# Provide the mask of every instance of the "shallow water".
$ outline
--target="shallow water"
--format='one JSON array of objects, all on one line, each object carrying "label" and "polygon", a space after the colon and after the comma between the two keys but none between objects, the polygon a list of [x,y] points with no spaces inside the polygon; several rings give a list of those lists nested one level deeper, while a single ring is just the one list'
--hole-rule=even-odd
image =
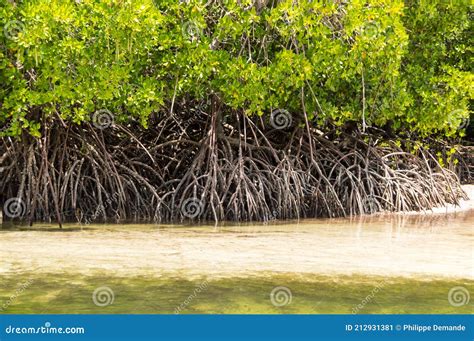
[{"label": "shallow water", "polygon": [[[17,276],[5,280],[1,286],[0,302],[12,302],[4,308],[4,313],[36,313],[43,314],[66,313],[91,313],[95,314],[122,313],[176,314],[209,313],[229,314],[234,313],[250,314],[263,313],[275,314],[286,313],[323,313],[327,314],[340,313],[378,314],[393,313],[416,313],[420,314],[435,313],[473,313],[473,302],[454,307],[448,300],[448,293],[453,288],[463,287],[472,293],[474,289],[474,281],[460,280],[422,280],[359,276],[328,276],[265,273],[258,276],[221,278],[222,279],[203,278],[191,280],[180,277],[118,277],[107,274],[92,276],[80,276],[69,273],[60,274],[26,277]],[[11,298],[21,287],[26,287],[12,300]]]},{"label": "shallow water", "polygon": [[[32,228],[16,227],[0,231],[0,308],[5,313],[111,313],[337,313],[472,313],[474,305],[469,296],[474,296],[473,226],[474,210],[449,214],[368,216],[348,219],[325,219],[294,222],[273,222],[266,224],[230,224],[210,226],[135,224],[119,225],[89,225],[67,224],[62,232],[52,225],[38,224]],[[94,304],[92,297],[95,289],[108,287],[114,298],[112,303],[104,306]],[[450,304],[448,292],[458,286],[466,297],[462,305]],[[282,297],[284,306],[271,301]]]}]

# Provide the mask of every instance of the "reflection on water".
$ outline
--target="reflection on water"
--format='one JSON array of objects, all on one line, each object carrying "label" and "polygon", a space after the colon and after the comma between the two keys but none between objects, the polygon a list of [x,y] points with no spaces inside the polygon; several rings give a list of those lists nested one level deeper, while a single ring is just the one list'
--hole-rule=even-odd
[{"label": "reflection on water", "polygon": [[397,215],[368,216],[346,219],[331,219],[305,220],[297,222],[273,222],[265,224],[225,224],[220,226],[164,225],[151,224],[99,225],[80,226],[76,224],[68,224],[62,232],[50,225],[36,225],[33,229],[13,230],[0,231],[0,273],[32,271],[48,272],[75,271],[90,275],[107,269],[121,276],[134,275],[159,275],[171,273],[188,277],[207,275],[220,277],[241,276],[265,271],[341,275],[360,274],[369,275],[440,277],[474,279],[472,256],[474,242],[472,224],[474,214],[473,210],[461,213],[432,215]]},{"label": "reflection on water", "polygon": [[[20,226],[0,230],[0,310],[10,313],[173,313],[180,306],[179,313],[350,313],[364,301],[362,308],[357,308],[357,313],[472,313],[474,306],[470,296],[461,307],[450,304],[447,296],[451,289],[460,287],[474,298],[472,210],[467,212],[432,215],[396,215],[368,216],[346,219],[324,219],[293,222],[272,222],[265,224],[223,224],[218,226],[168,225],[155,224],[89,225],[67,224],[62,231],[52,225],[38,224],[31,228]],[[285,287],[291,294],[291,303],[280,306],[271,303],[271,292],[277,287]],[[114,293],[113,303],[106,306],[95,305],[92,298],[95,291],[105,287]],[[204,288],[196,294],[197,286]],[[378,288],[376,295],[370,296]]]}]

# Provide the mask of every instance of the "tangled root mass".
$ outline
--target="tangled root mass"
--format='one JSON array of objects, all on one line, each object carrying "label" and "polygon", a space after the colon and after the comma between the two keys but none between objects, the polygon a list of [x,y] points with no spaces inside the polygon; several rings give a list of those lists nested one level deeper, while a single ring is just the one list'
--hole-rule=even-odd
[{"label": "tangled root mass", "polygon": [[335,217],[389,211],[427,210],[435,206],[456,203],[465,196],[453,171],[443,168],[428,150],[421,148],[415,153],[409,153],[376,133],[363,134],[358,131],[324,133],[295,122],[279,127],[272,122],[235,113],[225,118],[196,109],[154,119],[147,130],[133,123],[111,125],[104,130],[89,124],[67,126],[54,122],[44,126],[41,139],[25,136],[20,140],[3,137],[1,149],[1,190],[3,203],[14,197],[22,212],[14,217],[30,222],[39,221],[140,221],[176,222],[185,220],[208,221],[266,221],[274,219],[293,219],[319,217]]}]

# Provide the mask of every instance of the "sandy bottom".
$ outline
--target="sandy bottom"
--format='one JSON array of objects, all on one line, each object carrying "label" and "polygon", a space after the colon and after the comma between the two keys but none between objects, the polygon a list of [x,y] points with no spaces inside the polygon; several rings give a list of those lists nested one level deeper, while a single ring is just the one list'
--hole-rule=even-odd
[{"label": "sandy bottom", "polygon": [[[224,224],[219,226],[135,225],[88,225],[67,224],[62,231],[55,226],[38,224],[31,228],[18,226],[0,230],[0,313],[38,314],[91,313],[141,313],[146,314],[166,313],[219,314],[351,314],[427,314],[472,314],[474,307],[469,294],[474,292],[474,233],[473,228],[474,200],[468,200],[456,207],[438,208],[426,213],[387,214],[349,218],[275,222],[264,224]],[[284,295],[285,305],[276,305],[272,298],[276,290]],[[106,305],[96,305],[96,292],[107,293]],[[464,189],[474,199],[474,185]],[[461,298],[461,304],[452,305],[452,297]]]},{"label": "sandy bottom", "polygon": [[218,227],[208,226],[123,225],[91,225],[80,231],[75,224],[66,226],[66,231],[48,230],[46,225],[37,225],[33,231],[4,230],[0,232],[0,276],[13,276],[23,273],[73,273],[88,275],[108,273],[117,276],[177,276],[191,278],[198,276],[224,277],[248,276],[263,272],[332,275],[366,275],[473,279],[474,275],[473,256],[474,236],[472,226],[474,210],[448,214],[414,215],[385,215],[346,219],[310,220],[262,225],[230,225]]},{"label": "sandy bottom", "polygon": [[471,199],[456,207],[438,208],[427,214],[391,214],[351,218],[306,220],[297,222],[277,222],[266,224],[228,224],[220,226],[186,226],[145,224],[137,225],[96,225],[82,226],[75,224],[66,225],[62,232],[54,226],[37,224],[32,230],[0,230],[0,276],[14,276],[23,274],[74,273],[81,275],[110,274],[116,276],[176,276],[188,278],[207,276],[218,278],[255,275],[265,273],[292,273],[326,275],[361,275],[474,279],[474,236],[473,229],[474,207],[474,185],[463,186]]}]

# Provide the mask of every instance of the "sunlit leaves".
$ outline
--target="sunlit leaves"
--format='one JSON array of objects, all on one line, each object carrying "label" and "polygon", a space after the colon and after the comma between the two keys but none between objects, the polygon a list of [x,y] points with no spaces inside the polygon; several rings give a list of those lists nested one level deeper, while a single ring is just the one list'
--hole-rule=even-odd
[{"label": "sunlit leaves", "polygon": [[79,1],[35,0],[14,4],[8,1],[0,3],[0,23],[2,27],[13,20],[19,23],[10,37],[0,36],[0,124],[10,125],[9,134],[17,134],[24,128],[37,135],[37,113],[60,116],[75,123],[87,122],[96,110],[106,108],[115,114],[120,122],[135,118],[145,125],[151,113],[169,110],[171,99],[182,97],[204,99],[217,94],[226,108],[261,115],[279,107],[300,114],[304,107],[317,126],[327,123],[341,124],[348,120],[361,121],[363,111],[368,124],[383,126],[388,123],[400,130],[408,128],[424,133],[447,130],[452,133],[467,114],[468,99],[472,97],[472,76],[467,55],[473,51],[466,34],[469,27],[466,4],[454,5],[441,1],[424,2],[395,0],[308,1],[200,0],[83,0]]}]

